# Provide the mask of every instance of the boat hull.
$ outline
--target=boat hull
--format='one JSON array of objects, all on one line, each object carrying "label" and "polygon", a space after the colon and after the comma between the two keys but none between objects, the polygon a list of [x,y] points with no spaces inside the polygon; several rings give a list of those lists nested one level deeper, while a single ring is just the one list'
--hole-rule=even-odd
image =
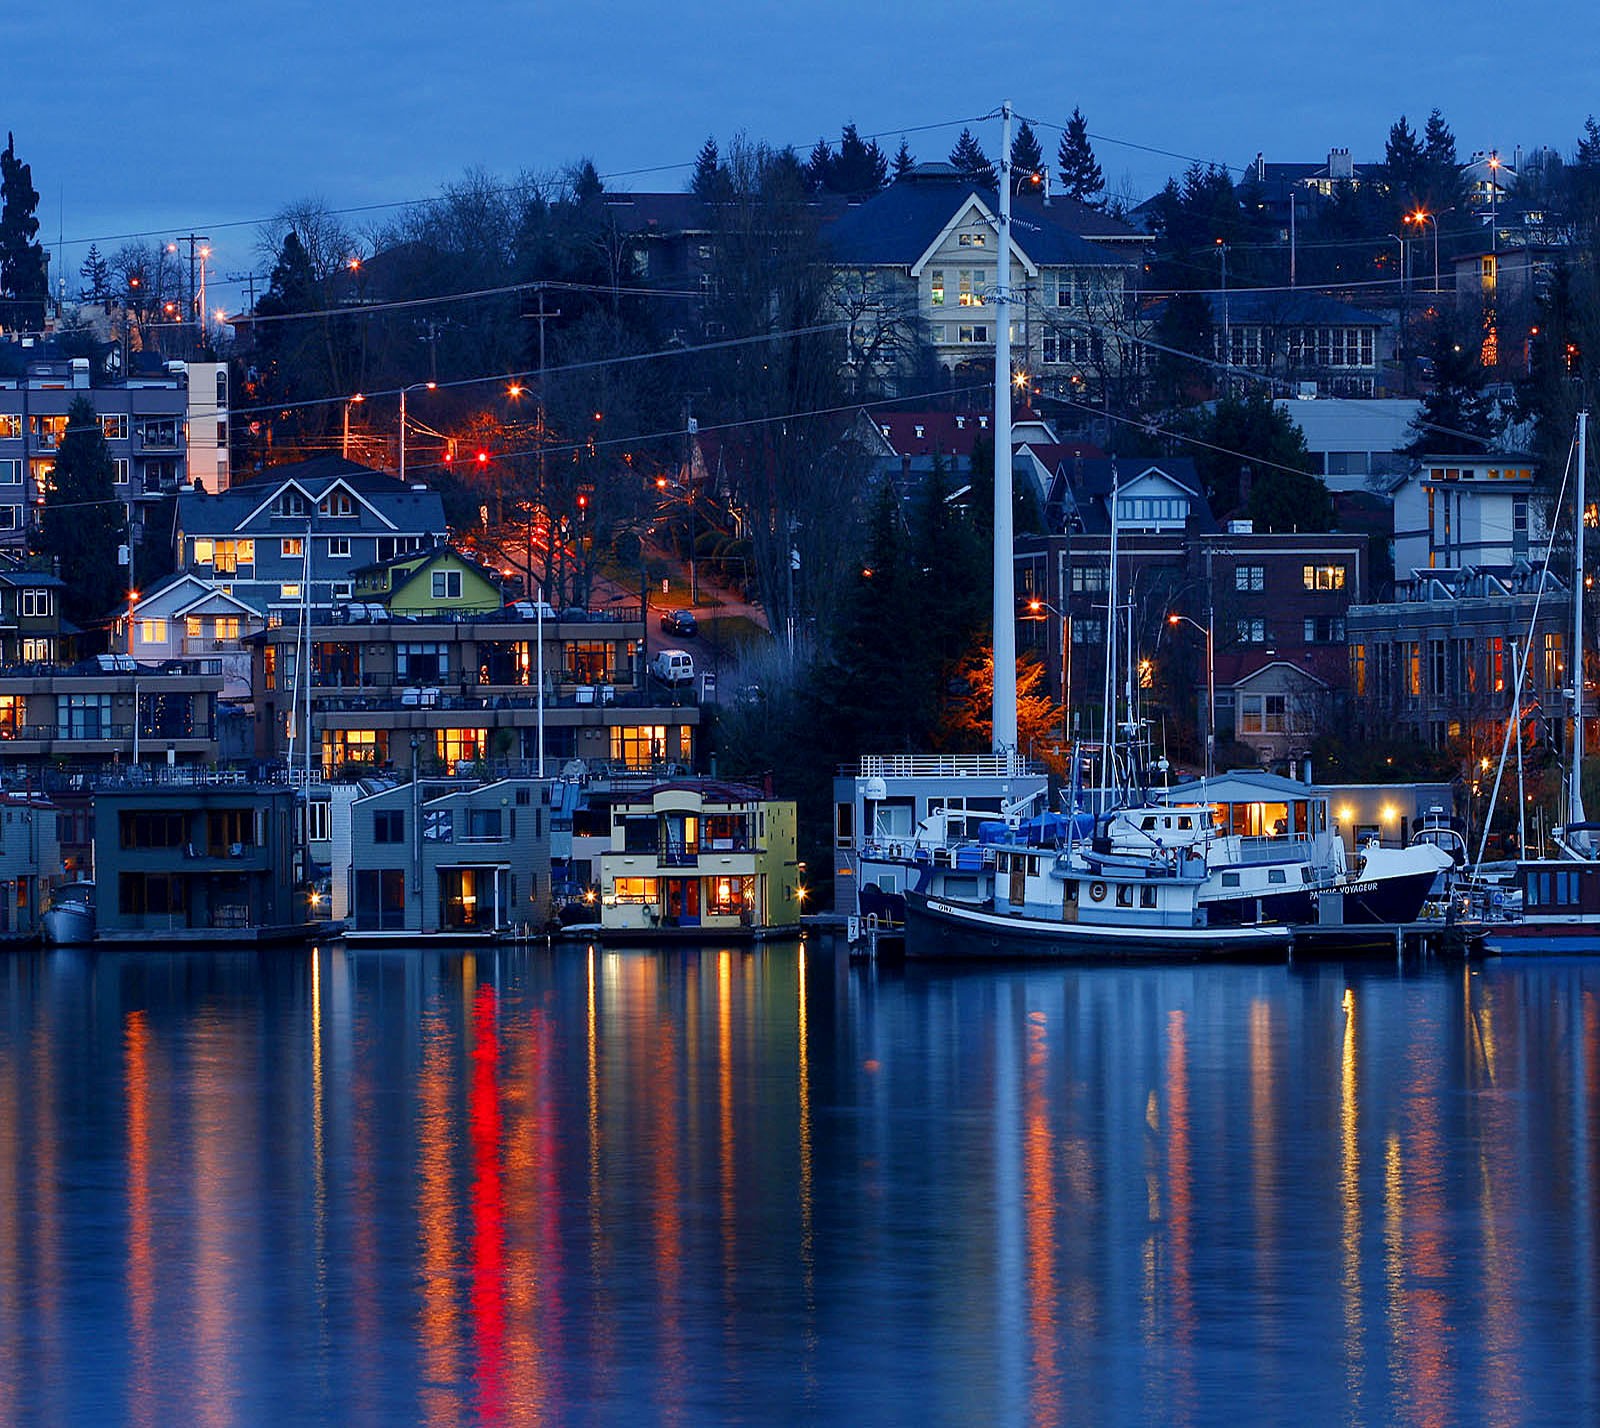
[{"label": "boat hull", "polygon": [[78,903],[65,903],[49,907],[41,916],[41,928],[44,941],[48,944],[66,946],[88,945],[95,941],[96,926],[95,913],[92,907]]},{"label": "boat hull", "polygon": [[1506,957],[1553,956],[1592,956],[1600,953],[1600,920],[1552,920],[1534,919],[1515,922],[1490,924],[1483,933],[1482,948],[1485,955]]},{"label": "boat hull", "polygon": [[1128,926],[1111,923],[1056,922],[1005,913],[908,891],[905,897],[906,913],[905,954],[908,958],[960,960],[1067,960],[1100,961],[1159,960],[1242,960],[1286,955],[1291,931],[1284,925],[1218,928]]}]

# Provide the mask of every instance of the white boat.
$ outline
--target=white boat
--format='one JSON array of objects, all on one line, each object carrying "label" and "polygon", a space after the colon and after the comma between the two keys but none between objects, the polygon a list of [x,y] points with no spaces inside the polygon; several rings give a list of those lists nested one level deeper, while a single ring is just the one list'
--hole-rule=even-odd
[{"label": "white boat", "polygon": [[81,880],[63,884],[54,891],[50,905],[43,914],[41,920],[44,941],[51,945],[74,946],[91,944],[96,935],[95,886],[91,881]]}]

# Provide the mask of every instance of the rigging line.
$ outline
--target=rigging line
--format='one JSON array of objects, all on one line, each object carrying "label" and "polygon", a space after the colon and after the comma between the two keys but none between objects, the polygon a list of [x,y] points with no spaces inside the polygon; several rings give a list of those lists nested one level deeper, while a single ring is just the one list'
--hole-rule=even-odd
[{"label": "rigging line", "polygon": [[[651,352],[627,354],[543,368],[544,377],[659,359],[700,355],[709,352],[847,329],[851,324],[849,320],[834,322],[737,338],[721,339],[691,347],[660,349]],[[347,396],[338,395],[292,402],[266,403],[231,409],[241,415],[302,410],[342,404],[350,400]],[[538,377],[541,370],[533,368],[514,372],[505,372],[435,382],[430,389],[440,391]],[[361,394],[365,400],[400,395],[401,388],[387,388]],[[423,384],[413,383],[407,384],[406,391]]]},{"label": "rigging line", "polygon": [[[1474,877],[1479,876],[1511,742],[1513,727],[1520,742],[1523,713],[1522,700],[1526,672],[1532,649],[1539,611],[1548,582],[1550,561],[1560,520],[1552,517],[1547,539],[1545,556],[1528,628],[1528,634],[1519,664],[1513,696],[1514,710],[1508,717],[1494,784],[1486,811],[1478,855],[1474,865]],[[1576,439],[1574,435],[1553,510],[1560,511],[1572,471],[1576,452]],[[1582,695],[1583,689],[1582,650],[1577,653],[1578,718],[1582,718]],[[1575,540],[1583,539],[1583,513],[1576,513]],[[1579,591],[1574,598],[1583,599]]]}]

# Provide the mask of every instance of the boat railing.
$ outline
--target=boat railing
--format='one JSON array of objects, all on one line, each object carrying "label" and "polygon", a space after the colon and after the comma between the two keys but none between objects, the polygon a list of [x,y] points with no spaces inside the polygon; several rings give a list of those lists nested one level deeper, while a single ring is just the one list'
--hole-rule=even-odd
[{"label": "boat railing", "polygon": [[1235,835],[1229,841],[1236,845],[1227,849],[1231,861],[1252,865],[1285,861],[1310,859],[1313,852],[1313,839],[1306,835],[1254,836]]},{"label": "boat railing", "polygon": [[957,754],[943,755],[906,754],[902,755],[862,755],[859,771],[860,777],[905,778],[983,777],[1001,778],[1034,772],[1034,766],[1015,754]]}]

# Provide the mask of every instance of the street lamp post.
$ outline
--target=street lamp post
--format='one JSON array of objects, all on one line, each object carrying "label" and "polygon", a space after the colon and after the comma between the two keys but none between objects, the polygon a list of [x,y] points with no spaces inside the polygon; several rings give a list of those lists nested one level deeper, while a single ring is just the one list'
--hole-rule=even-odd
[{"label": "street lamp post", "polygon": [[1168,623],[1175,627],[1180,623],[1187,623],[1205,635],[1207,666],[1208,716],[1206,743],[1206,777],[1209,781],[1214,771],[1215,729],[1214,635],[1212,613],[1208,607],[1208,618],[1205,626],[1187,616],[1173,612],[1168,615]]},{"label": "street lamp post", "polygon": [[343,403],[343,418],[341,448],[341,457],[345,460],[349,460],[350,409],[352,405],[360,404],[365,400],[363,394],[357,393]]},{"label": "street lamp post", "polygon": [[412,390],[435,390],[438,384],[432,380],[403,386],[399,394],[399,478],[403,485],[406,478],[406,403],[407,393]]},{"label": "street lamp post", "polygon": [[1413,213],[1404,215],[1403,221],[1416,224],[1420,231],[1428,222],[1433,224],[1434,291],[1437,295],[1440,289],[1439,245],[1438,220],[1440,213],[1454,211],[1449,207],[1432,214],[1419,208]]},{"label": "street lamp post", "polygon": [[1070,701],[1071,697],[1071,616],[1046,601],[1034,598],[1029,601],[1029,612],[1036,615],[1045,612],[1055,615],[1060,623],[1061,633],[1061,675],[1062,733],[1064,741],[1071,737]]}]

